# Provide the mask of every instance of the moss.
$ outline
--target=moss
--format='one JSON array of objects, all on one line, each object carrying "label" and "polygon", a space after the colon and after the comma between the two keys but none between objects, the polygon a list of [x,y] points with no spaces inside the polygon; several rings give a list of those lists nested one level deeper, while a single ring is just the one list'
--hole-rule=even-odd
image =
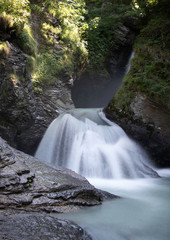
[{"label": "moss", "polygon": [[89,69],[91,72],[102,69],[105,70],[108,57],[110,53],[116,51],[120,46],[119,34],[116,33],[118,29],[129,17],[131,17],[137,13],[131,8],[133,7],[129,4],[124,4],[124,2],[108,1],[106,2],[100,1],[100,3],[96,0],[93,4],[93,8],[91,5],[91,1],[88,10],[88,27],[86,31],[86,36],[88,43],[87,48],[88,46],[89,60]]},{"label": "moss", "polygon": [[35,95],[38,95],[42,93],[43,91],[42,87],[37,87],[36,84],[33,84],[33,90]]},{"label": "moss", "polygon": [[9,32],[9,31],[13,25],[14,23],[12,18],[13,17],[9,15],[4,12],[1,14],[0,15],[0,31],[5,32]]},{"label": "moss", "polygon": [[35,56],[36,54],[37,43],[36,42],[32,35],[30,26],[28,25],[19,33],[18,38],[18,43],[22,50],[29,55]]},{"label": "moss", "polygon": [[131,62],[131,68],[129,73],[124,79],[122,86],[115,96],[115,102],[116,106],[127,110],[130,103],[131,102],[136,91],[139,91],[147,97],[158,103],[164,106],[164,108],[170,109],[170,71],[169,73],[170,65],[169,58],[170,54],[169,47],[169,41],[170,39],[168,30],[170,26],[170,23],[166,16],[162,19],[163,18],[157,15],[154,19],[150,20],[146,26],[141,30],[141,32],[137,38],[134,48],[135,52],[135,55]]},{"label": "moss", "polygon": [[36,62],[36,66],[32,74],[32,79],[34,88],[35,87],[43,86],[46,84],[50,84],[57,81],[57,75],[61,72],[62,68],[59,62],[61,60],[56,59],[55,55],[48,53],[44,53],[37,55]]},{"label": "moss", "polygon": [[50,45],[54,45],[56,41],[56,38],[59,38],[57,37],[61,32],[61,27],[59,26],[55,27],[50,23],[45,22],[42,24],[42,28],[41,30],[42,34],[45,38],[48,44]]},{"label": "moss", "polygon": [[39,14],[43,13],[43,11],[41,7],[42,6],[40,6],[36,4],[30,4],[30,8],[32,12],[35,12]]},{"label": "moss", "polygon": [[29,56],[26,61],[26,69],[28,72],[32,72],[35,68],[36,61],[34,57],[30,56]]},{"label": "moss", "polygon": [[10,50],[10,49],[6,43],[7,42],[4,42],[0,41],[0,57],[3,58],[7,58],[9,56]]}]

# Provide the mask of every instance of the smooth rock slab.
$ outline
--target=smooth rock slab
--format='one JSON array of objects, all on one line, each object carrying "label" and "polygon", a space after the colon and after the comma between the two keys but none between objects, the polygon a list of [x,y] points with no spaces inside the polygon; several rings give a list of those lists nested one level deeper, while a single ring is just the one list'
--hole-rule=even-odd
[{"label": "smooth rock slab", "polygon": [[15,149],[11,147],[0,137],[0,209],[17,209],[27,211],[63,212],[71,212],[85,206],[92,206],[101,204],[103,200],[117,198],[114,195],[97,189],[93,186],[83,177],[70,170],[62,168],[55,168],[41,162],[35,158]]},{"label": "smooth rock slab", "polygon": [[2,214],[0,216],[0,239],[7,240],[93,240],[82,228],[75,224],[67,220],[62,220],[55,217],[43,214],[33,213],[21,213],[17,214],[12,214],[8,215]]}]

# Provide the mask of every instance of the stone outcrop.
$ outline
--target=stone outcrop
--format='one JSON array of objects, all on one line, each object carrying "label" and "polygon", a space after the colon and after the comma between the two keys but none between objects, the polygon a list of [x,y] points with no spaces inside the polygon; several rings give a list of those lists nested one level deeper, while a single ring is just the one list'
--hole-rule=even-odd
[{"label": "stone outcrop", "polygon": [[14,138],[18,131],[21,131],[26,128],[34,121],[36,114],[35,100],[33,95],[32,86],[31,80],[29,74],[26,69],[26,64],[28,56],[21,51],[18,47],[13,44],[6,41],[6,44],[9,50],[8,57],[1,57],[0,66],[0,130],[1,136],[8,140],[10,144],[14,145]]},{"label": "stone outcrop", "polygon": [[70,170],[61,168],[55,168],[47,165],[28,155],[16,150],[8,145],[4,140],[0,138],[0,209],[16,209],[28,211],[62,212],[67,212],[74,211],[85,206],[92,206],[101,204],[102,201],[106,199],[112,199],[116,197],[112,194],[106,193],[96,189],[83,177]]},{"label": "stone outcrop", "polygon": [[72,98],[74,103],[77,108],[94,108],[103,107],[107,105],[110,100],[116,92],[120,86],[123,78],[127,70],[129,59],[132,53],[132,47],[136,33],[133,28],[133,30],[129,27],[124,25],[120,25],[115,31],[115,39],[114,37],[115,44],[113,48],[109,53],[106,63],[106,68],[104,71],[102,68],[97,70],[92,73],[87,70],[74,82],[72,90]]},{"label": "stone outcrop", "polygon": [[121,26],[115,30],[115,43],[117,47],[116,48],[114,51],[110,52],[110,57],[108,57],[108,61],[107,65],[109,72],[111,75],[115,73],[118,69],[123,67],[127,64],[129,57],[130,54],[132,50],[132,48],[136,34],[136,31],[132,30],[133,29],[128,27],[128,26],[123,25]]},{"label": "stone outcrop", "polygon": [[58,81],[58,83],[54,86],[50,86],[45,89],[41,95],[35,96],[36,106],[36,116],[34,121],[29,127],[24,129],[24,131],[22,131],[16,135],[15,140],[17,144],[17,148],[20,150],[30,154],[33,154],[35,151],[46,130],[50,124],[59,114],[60,113],[66,111],[66,110],[74,108],[71,97],[70,85],[69,81],[68,76],[65,77],[67,78],[62,81]]},{"label": "stone outcrop", "polygon": [[9,52],[8,56],[2,56],[0,63],[0,136],[7,140],[12,146],[29,153],[34,153],[35,150],[49,124],[58,116],[58,112],[73,108],[74,106],[71,99],[71,95],[70,86],[71,84],[69,75],[67,73],[63,73],[63,79],[58,81],[54,86],[49,86],[39,95],[35,96],[33,92],[30,72],[27,67],[27,60],[29,56],[22,52],[20,48],[14,43],[10,43],[6,41],[7,47],[9,48]]},{"label": "stone outcrop", "polygon": [[130,137],[137,141],[143,146],[157,166],[162,167],[170,167],[170,124],[169,126],[170,120],[170,113],[165,109],[156,103],[147,98],[140,93],[136,93],[135,97],[134,97],[129,106],[129,111],[125,111],[121,109],[116,108],[114,104],[114,100],[111,101],[104,111],[105,111],[107,117],[121,126]]},{"label": "stone outcrop", "polygon": [[0,239],[13,240],[21,240],[25,239],[30,240],[69,240],[93,240],[88,233],[84,231],[81,227],[74,223],[67,220],[62,220],[57,218],[57,217],[44,214],[36,213],[23,213],[9,212],[4,213],[0,215]]}]

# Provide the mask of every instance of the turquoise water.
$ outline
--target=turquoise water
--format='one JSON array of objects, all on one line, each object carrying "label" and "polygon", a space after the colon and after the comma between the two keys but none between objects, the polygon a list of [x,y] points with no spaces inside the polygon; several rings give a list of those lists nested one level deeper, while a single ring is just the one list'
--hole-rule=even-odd
[{"label": "turquoise water", "polygon": [[122,197],[122,199],[119,199],[105,202],[100,206],[88,208],[77,213],[59,215],[60,217],[72,220],[81,226],[89,232],[94,240],[170,240],[170,178],[159,178],[155,179],[115,180],[89,179],[92,184],[99,188],[109,191]]},{"label": "turquoise water", "polygon": [[[36,153],[36,157],[45,162],[55,166],[61,166],[69,168],[78,173],[86,177],[92,185],[99,188],[120,196],[120,199],[104,202],[101,206],[90,207],[76,213],[60,215],[56,216],[72,220],[88,231],[94,240],[170,240],[170,169],[156,171],[145,151],[133,141],[125,133],[118,125],[111,122],[105,117],[100,109],[74,109],[64,114],[61,114],[57,119],[52,122],[44,136]],[[157,173],[163,177],[158,177]]]}]

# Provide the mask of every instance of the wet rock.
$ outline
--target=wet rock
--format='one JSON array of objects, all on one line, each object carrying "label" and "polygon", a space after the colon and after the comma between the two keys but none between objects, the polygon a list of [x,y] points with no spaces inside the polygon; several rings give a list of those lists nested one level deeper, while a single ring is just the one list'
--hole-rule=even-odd
[{"label": "wet rock", "polygon": [[18,131],[20,131],[30,125],[34,121],[36,113],[35,103],[34,96],[32,90],[32,85],[30,77],[26,69],[26,64],[28,56],[21,51],[18,47],[11,43],[7,42],[6,43],[9,49],[9,53],[8,57],[1,58],[0,65],[0,132],[1,136],[8,140],[9,143],[15,146],[15,142],[14,138]]},{"label": "wet rock", "polygon": [[0,212],[0,239],[13,240],[69,240],[92,240],[91,236],[86,232],[79,226],[70,221],[58,219],[57,217],[44,214],[34,213],[13,213],[9,212],[4,214]]},{"label": "wet rock", "polygon": [[1,57],[0,64],[0,136],[7,140],[10,145],[28,153],[33,154],[45,131],[51,122],[58,116],[58,112],[67,110],[74,107],[71,99],[70,84],[69,85],[70,77],[66,72],[60,81],[53,86],[48,86],[42,93],[37,96],[34,96],[31,79],[31,74],[27,67],[27,59],[29,56],[22,52],[18,46],[10,42],[6,42],[9,49],[9,55],[7,56]]},{"label": "wet rock", "polygon": [[70,89],[67,81],[58,81],[58,83],[54,86],[48,86],[43,92],[43,93],[35,97],[36,101],[36,117],[33,123],[27,128],[23,131],[17,134],[15,140],[17,144],[17,148],[20,150],[33,155],[46,130],[50,124],[59,114],[61,112],[74,108],[73,102],[72,102]]},{"label": "wet rock", "polygon": [[152,159],[158,167],[170,167],[170,124],[169,126],[170,120],[170,113],[165,109],[161,106],[142,95],[136,92],[136,95],[132,101],[129,107],[129,111],[127,112],[124,111],[115,107],[113,101],[105,108],[105,112],[107,117],[121,126],[130,137],[140,143],[148,153]]},{"label": "wet rock", "polygon": [[84,206],[92,206],[101,204],[103,200],[116,198],[116,196],[96,189],[83,177],[70,170],[62,168],[55,168],[45,164],[32,157],[17,150],[9,146],[4,140],[0,138],[0,161],[1,165],[0,172],[0,209],[18,209],[28,211],[64,212],[74,211]]}]

